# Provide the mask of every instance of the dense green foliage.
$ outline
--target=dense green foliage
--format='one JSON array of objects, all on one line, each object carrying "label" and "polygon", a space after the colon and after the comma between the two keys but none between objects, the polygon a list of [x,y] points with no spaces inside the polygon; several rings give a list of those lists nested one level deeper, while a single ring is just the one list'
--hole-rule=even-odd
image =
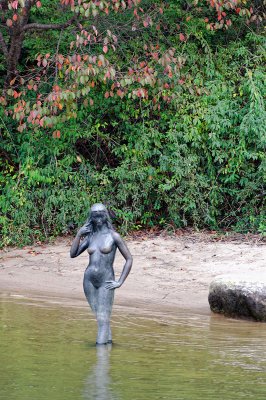
[{"label": "dense green foliage", "polygon": [[[195,13],[189,21],[182,23],[186,11],[173,0],[163,15],[165,34],[153,27],[140,35],[129,31],[113,56],[117,63],[130,65],[133,53],[145,59],[145,43],[159,43],[163,47],[174,47],[182,65],[179,75],[169,80],[169,86],[162,90],[158,99],[160,110],[149,98],[115,97],[104,98],[104,94],[108,88],[102,83],[92,92],[93,106],[84,101],[78,105],[77,118],[57,125],[61,133],[60,138],[52,136],[52,129],[41,129],[18,133],[15,129],[15,123],[0,109],[1,155],[1,170],[0,223],[2,234],[1,245],[29,243],[36,239],[43,240],[66,232],[84,221],[90,204],[97,201],[105,202],[115,214],[115,221],[122,231],[158,225],[164,228],[170,226],[177,227],[192,226],[196,228],[227,229],[265,233],[266,229],[264,201],[266,164],[265,159],[266,134],[265,129],[265,40],[259,29],[255,31],[238,21],[225,32],[206,30],[202,16]],[[50,36],[26,37],[24,53],[28,63],[33,62],[37,49],[44,54],[58,45],[59,31]],[[178,22],[188,39],[181,42],[175,28]],[[72,40],[70,31],[69,36],[61,34],[60,46],[66,49],[68,40]],[[171,101],[162,101],[164,96],[171,96]],[[117,29],[122,29],[116,16]]]}]

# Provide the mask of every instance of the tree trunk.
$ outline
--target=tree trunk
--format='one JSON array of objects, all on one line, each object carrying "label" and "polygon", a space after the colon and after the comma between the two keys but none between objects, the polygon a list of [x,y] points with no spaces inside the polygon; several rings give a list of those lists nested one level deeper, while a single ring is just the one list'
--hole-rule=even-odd
[{"label": "tree trunk", "polygon": [[6,61],[7,65],[7,72],[4,87],[5,91],[10,85],[10,83],[17,75],[17,67],[19,59],[21,54],[22,46],[24,38],[24,33],[19,30],[16,32],[12,32],[12,36],[10,38],[10,42],[8,52],[8,56]]}]

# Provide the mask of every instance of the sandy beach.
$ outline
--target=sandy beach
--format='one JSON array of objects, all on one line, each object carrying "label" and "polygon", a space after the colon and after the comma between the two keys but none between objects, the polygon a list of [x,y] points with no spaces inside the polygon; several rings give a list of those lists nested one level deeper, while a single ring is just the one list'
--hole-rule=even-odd
[{"label": "sandy beach", "polygon": [[[189,310],[206,314],[210,312],[208,301],[209,284],[216,276],[231,273],[245,274],[253,272],[258,274],[264,272],[266,267],[266,245],[260,240],[253,239],[229,240],[215,240],[211,234],[196,234],[182,235],[143,235],[125,238],[134,260],[132,270],[130,274],[122,287],[116,290],[114,307],[118,306],[145,311]],[[87,306],[82,287],[83,274],[88,262],[88,253],[83,253],[78,258],[70,259],[69,252],[72,238],[57,239],[54,244],[42,244],[24,247],[23,249],[10,248],[0,251],[0,290],[2,296],[14,296],[23,295],[30,298],[40,298],[62,304]],[[121,273],[123,266],[123,258],[118,251],[115,262],[116,278]]]}]

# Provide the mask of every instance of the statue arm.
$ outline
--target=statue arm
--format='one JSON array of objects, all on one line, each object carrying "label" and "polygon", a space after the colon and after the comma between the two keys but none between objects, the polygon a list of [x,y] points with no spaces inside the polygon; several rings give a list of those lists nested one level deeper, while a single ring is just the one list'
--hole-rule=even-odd
[{"label": "statue arm", "polygon": [[73,258],[77,257],[78,256],[88,248],[89,243],[89,239],[90,238],[86,237],[81,241],[82,233],[81,231],[82,227],[78,232],[72,244],[70,251],[70,257]]},{"label": "statue arm", "polygon": [[131,270],[133,262],[133,259],[131,254],[126,244],[123,240],[118,233],[114,233],[113,238],[114,236],[115,243],[126,261],[120,277],[118,281],[106,281],[107,285],[105,287],[108,289],[114,289],[119,287],[123,284]]}]

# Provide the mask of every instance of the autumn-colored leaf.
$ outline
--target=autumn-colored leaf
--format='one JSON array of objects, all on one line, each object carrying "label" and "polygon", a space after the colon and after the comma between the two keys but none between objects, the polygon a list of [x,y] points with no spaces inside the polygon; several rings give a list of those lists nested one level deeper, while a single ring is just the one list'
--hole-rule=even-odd
[{"label": "autumn-colored leaf", "polygon": [[13,92],[13,96],[15,99],[19,97],[20,97],[21,94],[14,90]]},{"label": "autumn-colored leaf", "polygon": [[180,33],[179,36],[180,41],[183,41],[181,42],[185,41],[185,37],[183,33]]},{"label": "autumn-colored leaf", "polygon": [[37,1],[36,5],[38,9],[39,8],[42,6],[41,1]]},{"label": "autumn-colored leaf", "polygon": [[11,2],[11,6],[13,9],[17,9],[18,7],[18,2],[19,4],[18,0],[15,0]]},{"label": "autumn-colored leaf", "polygon": [[105,45],[103,47],[103,52],[106,54],[108,51],[108,47],[109,46]]},{"label": "autumn-colored leaf", "polygon": [[0,98],[0,104],[5,105],[6,105],[6,100],[2,95]]},{"label": "autumn-colored leaf", "polygon": [[53,133],[53,138],[60,138],[61,134],[62,133],[58,130],[55,130]]},{"label": "autumn-colored leaf", "polygon": [[14,24],[13,23],[11,19],[7,19],[6,24],[9,28],[10,27]]}]

